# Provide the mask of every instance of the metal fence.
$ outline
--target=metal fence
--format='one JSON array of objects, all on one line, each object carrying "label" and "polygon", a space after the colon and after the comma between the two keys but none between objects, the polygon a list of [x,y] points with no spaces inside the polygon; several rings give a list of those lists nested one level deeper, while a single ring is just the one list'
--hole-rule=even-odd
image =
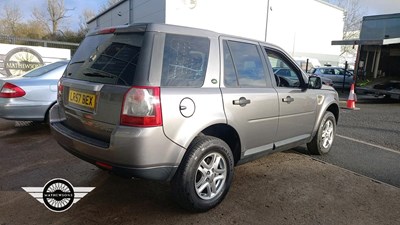
[{"label": "metal fence", "polygon": [[7,44],[25,45],[34,46],[50,47],[55,48],[59,48],[70,49],[71,51],[71,56],[74,54],[79,45],[78,43],[74,43],[57,41],[42,40],[26,38],[21,38],[17,37],[0,35],[0,43]]}]

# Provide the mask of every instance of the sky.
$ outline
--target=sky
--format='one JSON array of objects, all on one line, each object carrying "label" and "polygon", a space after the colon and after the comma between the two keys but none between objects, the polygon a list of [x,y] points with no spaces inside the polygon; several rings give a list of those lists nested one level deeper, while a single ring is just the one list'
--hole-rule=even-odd
[{"label": "sky", "polygon": [[[64,0],[67,9],[74,9],[73,11],[69,11],[68,14],[70,16],[68,20],[67,25],[71,30],[77,30],[79,27],[80,17],[85,9],[90,9],[97,13],[103,4],[104,5],[108,0]],[[357,0],[363,5],[366,15],[388,14],[393,13],[400,13],[400,0]],[[20,7],[21,12],[24,14],[24,19],[28,20],[32,18],[31,13],[34,7],[38,7],[45,8],[47,0],[0,0],[0,10],[6,5],[8,5]],[[241,0],[246,3],[251,1]],[[347,0],[350,1],[355,1],[353,0]]]},{"label": "sky", "polygon": [[360,0],[361,4],[366,7],[367,13],[365,14],[369,15],[386,14],[396,13],[400,13],[400,0]]}]

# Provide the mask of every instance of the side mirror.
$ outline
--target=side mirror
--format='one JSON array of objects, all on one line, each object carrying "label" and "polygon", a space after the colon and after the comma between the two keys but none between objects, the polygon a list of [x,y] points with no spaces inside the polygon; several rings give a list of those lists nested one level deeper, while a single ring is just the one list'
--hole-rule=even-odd
[{"label": "side mirror", "polygon": [[321,89],[322,86],[322,82],[320,77],[316,76],[310,76],[308,80],[308,88],[313,89]]}]

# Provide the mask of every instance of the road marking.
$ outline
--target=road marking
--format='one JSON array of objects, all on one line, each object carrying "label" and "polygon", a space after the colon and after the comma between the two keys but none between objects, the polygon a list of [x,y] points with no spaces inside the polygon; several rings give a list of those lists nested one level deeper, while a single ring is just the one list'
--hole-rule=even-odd
[{"label": "road marking", "polygon": [[393,149],[378,145],[370,143],[360,140],[345,136],[337,134],[336,135],[336,136],[349,140],[363,144],[378,148],[379,148],[383,150],[398,154],[400,154],[400,151],[395,150]]}]

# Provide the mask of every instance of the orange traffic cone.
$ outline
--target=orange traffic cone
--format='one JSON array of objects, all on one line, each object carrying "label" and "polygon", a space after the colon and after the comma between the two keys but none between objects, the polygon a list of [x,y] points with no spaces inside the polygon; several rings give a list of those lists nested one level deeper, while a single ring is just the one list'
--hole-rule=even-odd
[{"label": "orange traffic cone", "polygon": [[357,102],[357,97],[354,90],[354,82],[351,86],[351,87],[349,95],[347,102],[347,109],[358,110],[360,109],[358,108],[356,108],[355,105],[356,100]]}]

